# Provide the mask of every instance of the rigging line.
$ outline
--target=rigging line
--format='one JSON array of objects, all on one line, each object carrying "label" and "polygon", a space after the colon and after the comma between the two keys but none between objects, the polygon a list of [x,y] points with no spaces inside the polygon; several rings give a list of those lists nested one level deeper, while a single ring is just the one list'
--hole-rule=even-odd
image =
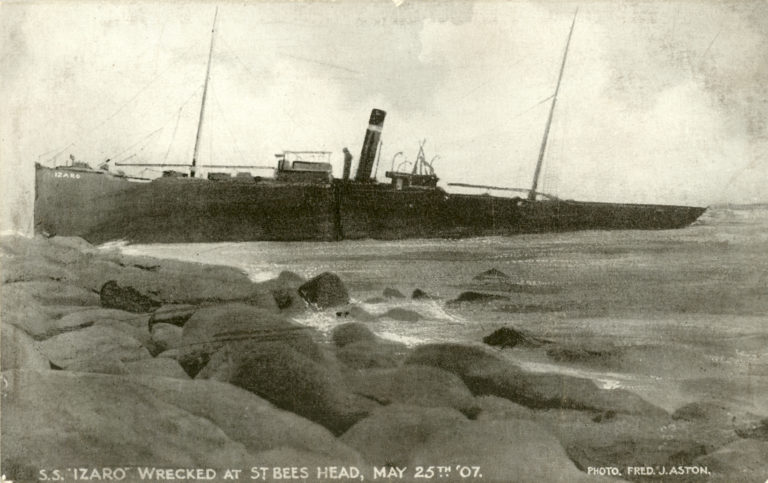
[{"label": "rigging line", "polygon": [[[202,85],[197,87],[185,101],[181,104],[180,109],[181,109],[196,95],[198,90],[202,87]],[[115,155],[110,157],[119,157],[127,151],[131,149],[143,140],[143,138],[138,141]],[[166,120],[165,120],[159,129],[164,128],[167,123],[173,118],[170,117]]]},{"label": "rigging line", "polygon": [[[38,160],[39,162],[40,158],[56,151],[58,150],[56,149],[52,149],[39,155],[38,156]],[[57,151],[60,153],[67,148],[76,143],[72,142],[63,149]],[[59,154],[55,155],[56,156]]]},{"label": "rigging line", "polygon": [[[77,142],[72,142],[65,146],[56,152],[52,157],[48,158],[44,161],[46,163],[57,158],[69,148],[77,144],[75,143]],[[44,155],[41,155],[37,157],[39,162],[40,158]],[[47,152],[49,153],[54,151],[54,150]]]},{"label": "rigging line", "polygon": [[[236,53],[230,45],[222,35],[220,38],[225,45],[225,50],[231,54],[250,75],[260,82],[263,82],[263,79],[259,79],[258,77]],[[261,67],[267,70],[264,65],[257,59],[257,61]]]},{"label": "rigging line", "polygon": [[[192,45],[180,55],[177,59],[167,66],[167,68],[157,74],[146,84],[129,99],[125,102],[107,118],[96,125],[95,127],[88,129],[86,133],[79,137],[84,137],[91,134],[113,119],[115,117],[126,107],[150,87],[150,85],[160,78],[185,57],[185,55],[196,46]],[[71,144],[75,144],[74,140]],[[62,151],[66,149],[65,147]]]},{"label": "rigging line", "polygon": [[[531,111],[540,105],[548,101],[554,97],[554,94],[541,100],[529,107],[521,111],[510,117],[506,118],[506,121],[511,121],[519,118]],[[486,131],[477,136],[474,136],[470,139],[480,139],[503,132],[507,132],[507,126],[503,126],[495,129]],[[454,144],[463,142],[467,140],[467,138],[460,138],[453,141],[446,141],[446,144]]]},{"label": "rigging line", "polygon": [[113,156],[110,156],[110,158],[117,158],[133,148],[138,145],[146,139],[159,131],[160,131],[165,127],[161,127],[157,129],[144,136],[137,141],[126,148]]},{"label": "rigging line", "polygon": [[169,155],[175,139],[180,121],[183,105],[178,110],[178,115],[177,113],[176,121],[172,135],[171,141],[169,143],[168,148],[164,157],[163,162],[164,164],[167,160]]},{"label": "rigging line", "polygon": [[[456,99],[458,100],[462,100],[478,90],[484,87],[493,82],[497,82],[506,79],[502,78],[497,78],[491,77],[491,78],[472,89],[462,96]],[[515,62],[511,64],[506,66],[507,69],[513,67],[523,61],[520,59]],[[463,67],[477,67],[472,65],[462,66]]]},{"label": "rigging line", "polygon": [[[164,129],[164,126],[159,128],[145,136],[136,143],[130,147],[135,146],[143,142],[148,142],[150,138],[156,134]],[[139,151],[126,158],[120,161],[124,161],[133,157],[144,150],[147,146],[147,144],[144,144]],[[122,152],[128,151],[127,149]]]},{"label": "rigging line", "polygon": [[242,152],[239,148],[236,138],[230,129],[229,122],[224,111],[221,106],[218,96],[214,90],[213,93],[213,97],[217,107],[224,121],[224,125],[229,133],[236,151],[237,151],[241,158],[244,164],[246,164],[246,159]]},{"label": "rigging line", "polygon": [[700,57],[701,58],[700,67],[704,62],[706,56],[709,52],[716,40],[722,32],[723,28],[721,26],[721,29],[717,32],[709,43],[707,47]]},{"label": "rigging line", "polygon": [[325,61],[310,59],[302,57],[289,54],[282,54],[286,57],[305,62],[310,63],[317,64],[322,66],[345,71],[354,74],[358,75],[362,75],[363,73],[340,65]]}]

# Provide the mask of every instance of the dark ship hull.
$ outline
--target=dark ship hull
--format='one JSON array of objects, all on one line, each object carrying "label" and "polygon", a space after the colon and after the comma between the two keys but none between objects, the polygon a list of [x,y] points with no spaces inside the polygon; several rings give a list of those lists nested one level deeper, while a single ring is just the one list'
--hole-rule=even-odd
[{"label": "dark ship hull", "polygon": [[193,178],[159,178],[145,183],[100,171],[36,166],[35,232],[53,235],[79,236],[93,243],[122,240],[134,243],[168,243],[246,241],[279,241],[363,239],[453,238],[583,230],[648,229],[671,229],[684,227],[695,221],[706,209],[698,207],[580,202],[561,200],[533,200],[482,195],[449,194],[439,188],[409,187],[397,189],[394,184],[335,180],[327,183],[295,183],[253,178],[216,180]]}]

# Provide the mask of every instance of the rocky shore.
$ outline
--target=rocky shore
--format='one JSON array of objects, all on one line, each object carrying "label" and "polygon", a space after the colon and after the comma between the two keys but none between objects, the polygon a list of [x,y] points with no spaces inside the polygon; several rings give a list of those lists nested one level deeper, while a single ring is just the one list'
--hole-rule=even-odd
[{"label": "rocky shore", "polygon": [[[240,469],[239,479],[341,480],[379,477],[393,482],[435,478],[444,481],[701,481],[764,481],[768,474],[768,419],[709,403],[691,403],[671,413],[624,389],[603,389],[587,378],[525,370],[499,354],[519,344],[542,344],[554,360],[612,357],[600,350],[539,340],[511,330],[489,335],[485,344],[427,344],[412,348],[378,337],[371,315],[352,304],[343,280],[329,272],[309,280],[288,271],[267,282],[255,283],[237,269],[123,255],[95,248],[81,239],[4,237],[0,240],[2,347],[2,473],[11,481],[37,481],[58,471],[70,482],[77,468],[100,471],[92,481],[107,481],[102,470],[122,468],[138,479],[137,468],[213,470],[215,480],[224,480],[227,469]],[[295,315],[314,310],[336,310],[340,322],[328,335],[294,321]],[[487,294],[472,292],[445,304],[483,302]],[[418,314],[400,310],[383,315],[418,324]],[[404,296],[389,289],[383,297]],[[503,274],[492,272],[480,276],[500,278]]]}]

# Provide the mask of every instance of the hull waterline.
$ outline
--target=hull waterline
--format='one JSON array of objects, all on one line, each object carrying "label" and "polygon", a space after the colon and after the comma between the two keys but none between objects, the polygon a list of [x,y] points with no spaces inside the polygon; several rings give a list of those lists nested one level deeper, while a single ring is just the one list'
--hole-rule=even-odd
[{"label": "hull waterline", "polygon": [[706,209],[699,207],[582,202],[561,200],[532,200],[481,195],[449,194],[442,190],[413,188],[398,190],[389,184],[335,180],[327,184],[282,183],[271,180],[245,179],[215,180],[182,178],[161,178],[148,182],[137,182],[105,172],[41,167],[36,168],[35,232],[53,235],[79,236],[93,243],[122,240],[134,243],[173,243],[239,241],[283,241],[361,239],[452,238],[584,230],[649,229],[653,230],[683,228],[694,222]]}]

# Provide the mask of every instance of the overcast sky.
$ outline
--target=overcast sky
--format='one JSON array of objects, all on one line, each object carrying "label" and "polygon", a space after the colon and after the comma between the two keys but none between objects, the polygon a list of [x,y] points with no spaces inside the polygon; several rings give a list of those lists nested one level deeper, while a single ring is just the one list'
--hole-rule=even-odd
[{"label": "overcast sky", "polygon": [[[464,182],[529,188],[570,24],[579,8],[539,188],[562,197],[585,200],[706,205],[727,202],[768,202],[768,1],[590,2],[420,2],[383,0],[370,2],[220,3],[201,153],[202,163],[271,165],[281,150],[329,150],[340,174],[343,146],[358,157],[371,107],[387,110],[379,179],[399,150],[413,161],[424,138],[428,159],[440,155],[435,165],[442,182]],[[63,163],[70,154],[95,165],[107,158],[120,161],[189,163],[191,158],[216,4],[197,2],[95,3],[4,3],[0,4],[1,140],[3,229],[30,226],[35,162]]]}]

